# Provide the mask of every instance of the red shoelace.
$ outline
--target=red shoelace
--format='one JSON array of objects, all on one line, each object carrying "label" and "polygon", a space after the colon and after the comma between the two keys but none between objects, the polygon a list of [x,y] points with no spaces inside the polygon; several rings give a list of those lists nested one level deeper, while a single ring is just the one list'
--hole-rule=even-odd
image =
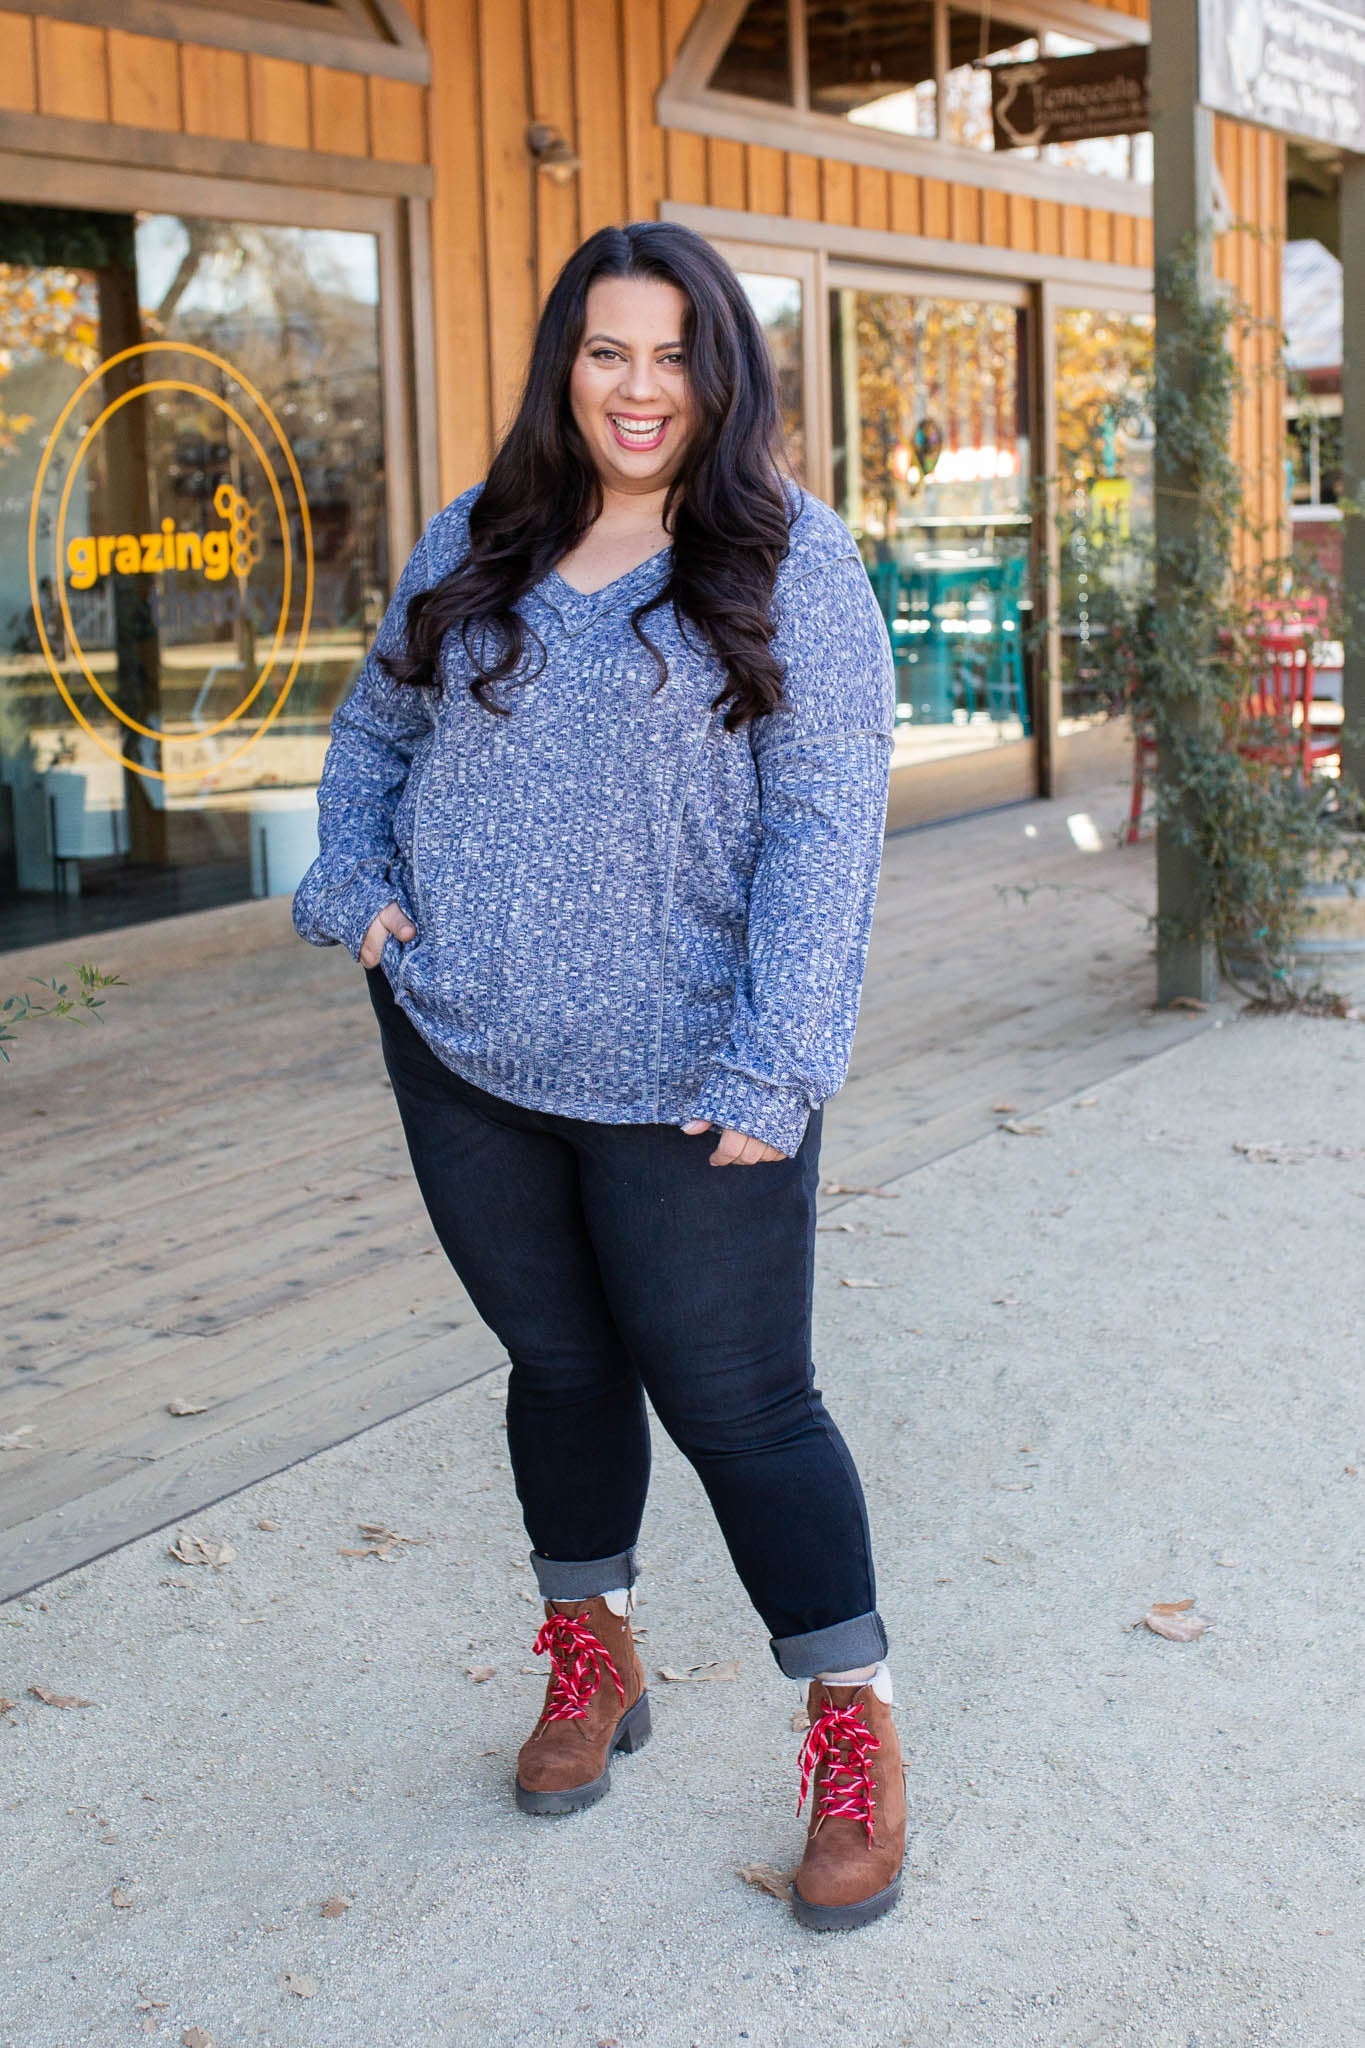
[{"label": "red shoelace", "polygon": [[817,1823],[826,1818],[850,1818],[863,1824],[870,1846],[874,1831],[875,1795],[869,1761],[881,1746],[863,1719],[861,1702],[854,1701],[841,1708],[829,1703],[813,1722],[803,1744],[800,1757],[801,1779],[797,1815],[804,1806],[813,1773],[824,1763],[826,1770],[820,1787]]},{"label": "red shoelace", "polygon": [[586,1624],[586,1616],[554,1615],[544,1621],[532,1648],[537,1656],[549,1652],[553,1667],[551,1688],[543,1718],[551,1720],[585,1718],[590,1701],[599,1691],[603,1667],[610,1676],[625,1706],[625,1689],[612,1657],[595,1633]]}]

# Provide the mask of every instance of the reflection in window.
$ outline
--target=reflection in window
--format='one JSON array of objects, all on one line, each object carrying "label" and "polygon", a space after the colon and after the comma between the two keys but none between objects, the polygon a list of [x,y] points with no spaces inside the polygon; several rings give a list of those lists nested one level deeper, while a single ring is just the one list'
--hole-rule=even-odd
[{"label": "reflection in window", "polygon": [[895,659],[900,753],[925,761],[1027,737],[1032,731],[1027,650],[1030,591],[1029,445],[1021,310],[1006,303],[842,288],[831,294],[835,505],[856,534],[887,624]]},{"label": "reflection in window", "polygon": [[791,83],[788,0],[751,0],[709,81],[712,88],[772,103],[791,104]]},{"label": "reflection in window", "polygon": [[897,6],[826,4],[826,0],[810,0],[805,13],[810,105],[816,111],[846,117],[861,124],[915,135],[932,136],[935,131],[935,37],[933,0],[908,0]]},{"label": "reflection in window", "polygon": [[[1040,53],[1039,38],[1014,23],[1000,20],[992,11],[982,12],[953,7],[948,12],[948,66],[944,86],[943,138],[959,145],[981,149],[993,148],[990,64],[1033,61]],[[1012,157],[1025,154],[1020,151],[1011,151]]]},{"label": "reflection in window", "polygon": [[1153,327],[1152,316],[1087,308],[1061,310],[1056,318],[1059,580],[1063,731],[1101,720],[1118,708],[1111,701],[1112,679],[1100,652],[1117,606],[1126,612],[1133,595],[1149,583],[1152,571],[1153,441],[1149,404]]},{"label": "reflection in window", "polygon": [[[315,793],[331,716],[372,639],[387,587],[377,242],[367,234],[143,214],[0,208],[0,336],[7,370],[0,430],[0,732],[0,939],[0,946],[47,937],[58,897],[63,930],[86,930],[292,888],[316,849]],[[36,606],[30,604],[25,566],[27,512],[34,501],[39,554]],[[311,616],[304,536],[305,503],[312,537]],[[126,359],[93,379],[100,360]]]},{"label": "reflection in window", "polygon": [[807,476],[802,317],[802,288],[800,279],[741,271],[738,276],[763,328],[774,358],[787,455],[796,476],[804,482]]}]

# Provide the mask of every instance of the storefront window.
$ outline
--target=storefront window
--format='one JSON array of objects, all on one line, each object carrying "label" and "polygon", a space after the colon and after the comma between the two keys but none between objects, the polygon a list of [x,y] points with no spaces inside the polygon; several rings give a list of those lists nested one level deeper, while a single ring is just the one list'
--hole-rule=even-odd
[{"label": "storefront window", "polygon": [[714,89],[773,103],[791,105],[791,78],[788,0],[751,0],[709,81]]},{"label": "storefront window", "polygon": [[805,480],[807,472],[806,433],[804,399],[803,317],[803,285],[798,278],[741,270],[738,277],[762,325],[774,358],[787,452],[797,478]]},{"label": "storefront window", "polygon": [[1030,461],[1022,306],[993,300],[843,287],[831,293],[835,504],[856,535],[889,627],[896,664],[900,755],[927,761],[1031,735],[1029,676]]},{"label": "storefront window", "polygon": [[910,0],[894,8],[835,6],[813,0],[805,12],[810,105],[814,110],[847,118],[863,125],[918,136],[935,134],[936,76],[933,0]]},{"label": "storefront window", "polygon": [[[1087,53],[1097,46],[1047,23],[1048,6],[1019,4],[1005,17],[989,6],[970,7],[939,0],[751,0],[709,80],[710,87],[762,101],[804,108],[878,130],[985,151],[994,149],[990,66]],[[1011,161],[1044,162],[1098,176],[1151,182],[1151,134],[1106,136],[1064,144],[1018,147],[1007,152]],[[794,94],[790,65],[794,31],[799,25],[805,57]]]},{"label": "storefront window", "polygon": [[1128,611],[1133,594],[1150,584],[1152,571],[1153,489],[1153,437],[1148,401],[1153,341],[1152,316],[1076,307],[1057,314],[1059,601],[1063,734],[1103,720],[1122,707],[1116,696],[1116,672],[1105,645],[1115,610]]},{"label": "storefront window", "polygon": [[376,242],[369,234],[212,221],[166,214],[121,215],[9,209],[0,242],[0,300],[10,370],[0,384],[0,568],[5,648],[0,678],[0,827],[9,886],[0,909],[0,946],[282,890],[311,855],[327,722],[361,660],[388,588]]}]

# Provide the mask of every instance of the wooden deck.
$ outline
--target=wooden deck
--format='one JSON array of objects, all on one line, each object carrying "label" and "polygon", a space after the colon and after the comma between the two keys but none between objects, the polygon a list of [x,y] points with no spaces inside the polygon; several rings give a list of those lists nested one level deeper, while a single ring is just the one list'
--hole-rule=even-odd
[{"label": "wooden deck", "polygon": [[[0,1368],[0,1596],[2,1600],[495,1367],[501,1356],[441,1256],[415,1191],[361,973],[340,949],[308,949],[293,937],[287,900],[274,898],[0,957],[4,994],[89,956],[130,985],[110,993],[104,1023],[23,1026],[11,1067],[0,1071],[6,1193],[0,1284],[7,1305]],[[1168,1046],[1209,1020],[1155,1011],[1147,913],[1153,893],[1152,848],[1113,845],[1124,792],[1115,774],[1065,803],[1027,805],[889,839],[853,1073],[827,1115],[825,1178],[867,1185],[895,1176],[989,1130],[1002,1100],[1029,1111]],[[1077,844],[1076,814],[1092,819],[1100,851]],[[204,1403],[204,1413],[172,1418],[167,1402]]]}]

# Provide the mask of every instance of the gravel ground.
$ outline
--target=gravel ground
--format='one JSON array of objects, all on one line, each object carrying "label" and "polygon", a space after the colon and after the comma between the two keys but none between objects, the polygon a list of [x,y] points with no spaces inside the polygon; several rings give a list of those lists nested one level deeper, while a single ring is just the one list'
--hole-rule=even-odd
[{"label": "gravel ground", "polygon": [[[819,1378],[866,1475],[908,1762],[912,1840],[900,1911],[856,1936],[808,1935],[737,1866],[796,1860],[794,1688],[777,1674],[688,1468],[662,1443],[642,1550],[646,1664],[682,1668],[738,1657],[735,1683],[654,1684],[655,1740],[618,1764],[608,1802],[558,1823],[516,1814],[510,1766],[542,1693],[528,1650],[538,1616],[500,1430],[501,1372],[253,1487],[184,1526],[237,1553],[217,1570],[171,1559],[174,1530],[138,1542],[0,1611],[0,1844],[0,2048],[92,2048],[207,2035],[218,2048],[602,2047],[765,2048],[1347,2048],[1364,2043],[1361,1644],[1365,1435],[1359,1269],[1365,1193],[1365,1029],[1297,1018],[1232,1021],[1037,1117],[1039,1135],[993,1134],[874,1197],[830,1207],[817,1293]],[[1186,1645],[1128,1626],[1155,1600],[1192,1599],[1214,1625]],[[370,1520],[412,1539],[388,1558],[339,1556]],[[1245,1140],[1307,1149],[1279,1162],[1237,1152]],[[31,1695],[34,1685],[94,1703],[62,1710]]]}]

